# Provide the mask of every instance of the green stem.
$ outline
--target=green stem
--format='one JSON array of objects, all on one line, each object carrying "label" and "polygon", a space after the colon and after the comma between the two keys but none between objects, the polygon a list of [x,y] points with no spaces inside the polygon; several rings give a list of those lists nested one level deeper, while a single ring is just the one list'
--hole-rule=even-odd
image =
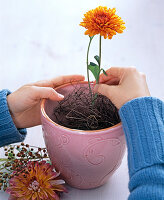
[{"label": "green stem", "polygon": [[92,37],[90,37],[90,39],[87,51],[87,77],[88,81],[89,89],[91,96],[91,100],[92,98],[92,92],[90,82],[89,75],[89,71],[88,67],[89,63],[88,58],[89,60],[89,52],[91,43],[94,36]]},{"label": "green stem", "polygon": [[[102,39],[100,34],[99,41],[99,74],[100,76],[101,68],[101,43]],[[96,93],[94,96],[94,98],[92,102],[93,106],[94,104],[94,102],[97,97],[98,94]],[[96,80],[96,84],[99,84],[99,75],[98,78]]]},{"label": "green stem", "polygon": [[[100,34],[99,43],[99,70],[101,73],[101,44],[102,38]],[[99,82],[99,78],[98,76],[97,85]]]},{"label": "green stem", "polygon": [[0,158],[0,162],[7,161],[9,160],[6,158]]}]

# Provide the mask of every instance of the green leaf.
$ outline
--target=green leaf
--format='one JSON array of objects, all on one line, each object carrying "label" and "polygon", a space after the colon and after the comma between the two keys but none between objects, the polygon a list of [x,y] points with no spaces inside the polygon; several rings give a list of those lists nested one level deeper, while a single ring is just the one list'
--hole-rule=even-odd
[{"label": "green leaf", "polygon": [[13,153],[9,153],[8,156],[9,157],[13,157]]},{"label": "green leaf", "polygon": [[92,62],[90,62],[90,65],[92,66],[96,66],[98,65]]},{"label": "green leaf", "polygon": [[47,160],[46,163],[52,164],[50,160]]},{"label": "green leaf", "polygon": [[95,58],[95,59],[100,66],[100,57],[97,55],[93,57]]},{"label": "green leaf", "polygon": [[100,71],[99,66],[94,63],[90,63],[90,65],[88,65],[88,69],[91,71],[95,78],[98,83]]},{"label": "green leaf", "polygon": [[107,77],[107,74],[105,70],[103,68],[102,70],[105,76],[106,75]]}]

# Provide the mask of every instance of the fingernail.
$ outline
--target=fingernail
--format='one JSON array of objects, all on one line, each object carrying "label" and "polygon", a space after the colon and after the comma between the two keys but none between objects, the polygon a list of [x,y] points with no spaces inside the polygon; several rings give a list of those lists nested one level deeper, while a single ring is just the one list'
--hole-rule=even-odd
[{"label": "fingernail", "polygon": [[58,93],[58,97],[60,98],[64,98],[64,95]]}]

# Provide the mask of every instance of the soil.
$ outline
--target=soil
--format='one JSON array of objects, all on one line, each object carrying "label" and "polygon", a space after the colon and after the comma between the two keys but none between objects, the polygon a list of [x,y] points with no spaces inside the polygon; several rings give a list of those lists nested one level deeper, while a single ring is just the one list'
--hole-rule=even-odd
[{"label": "soil", "polygon": [[104,96],[96,94],[97,98],[96,98],[93,103],[93,97],[95,97],[95,94],[92,94],[92,99],[88,88],[84,87],[81,86],[79,89],[75,88],[72,93],[71,93],[67,96],[62,101],[58,102],[58,104],[56,108],[54,108],[54,112],[55,122],[65,127],[72,128],[70,129],[89,130],[98,130],[107,128],[115,125],[119,123],[120,119],[118,114],[118,110],[108,98]]}]

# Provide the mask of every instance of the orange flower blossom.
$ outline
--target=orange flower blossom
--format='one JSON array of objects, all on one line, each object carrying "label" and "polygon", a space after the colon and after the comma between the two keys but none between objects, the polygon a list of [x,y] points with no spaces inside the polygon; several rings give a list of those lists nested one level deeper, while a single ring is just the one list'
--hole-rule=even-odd
[{"label": "orange flower blossom", "polygon": [[27,165],[26,173],[21,172],[18,176],[15,176],[9,180],[9,186],[6,191],[10,194],[10,196],[9,200],[59,200],[59,198],[56,192],[67,192],[66,189],[60,184],[64,184],[64,181],[56,178],[59,176],[59,173],[55,172],[50,164],[45,161],[38,162],[36,161],[29,161]]},{"label": "orange flower blossom", "polygon": [[80,25],[86,28],[85,35],[89,35],[91,37],[97,34],[99,34],[105,38],[112,39],[113,35],[116,35],[116,33],[123,33],[123,31],[126,27],[124,26],[125,22],[119,16],[114,13],[116,13],[116,9],[114,8],[112,9],[105,7],[100,6],[96,8],[89,11],[84,14],[83,22],[80,23]]}]

